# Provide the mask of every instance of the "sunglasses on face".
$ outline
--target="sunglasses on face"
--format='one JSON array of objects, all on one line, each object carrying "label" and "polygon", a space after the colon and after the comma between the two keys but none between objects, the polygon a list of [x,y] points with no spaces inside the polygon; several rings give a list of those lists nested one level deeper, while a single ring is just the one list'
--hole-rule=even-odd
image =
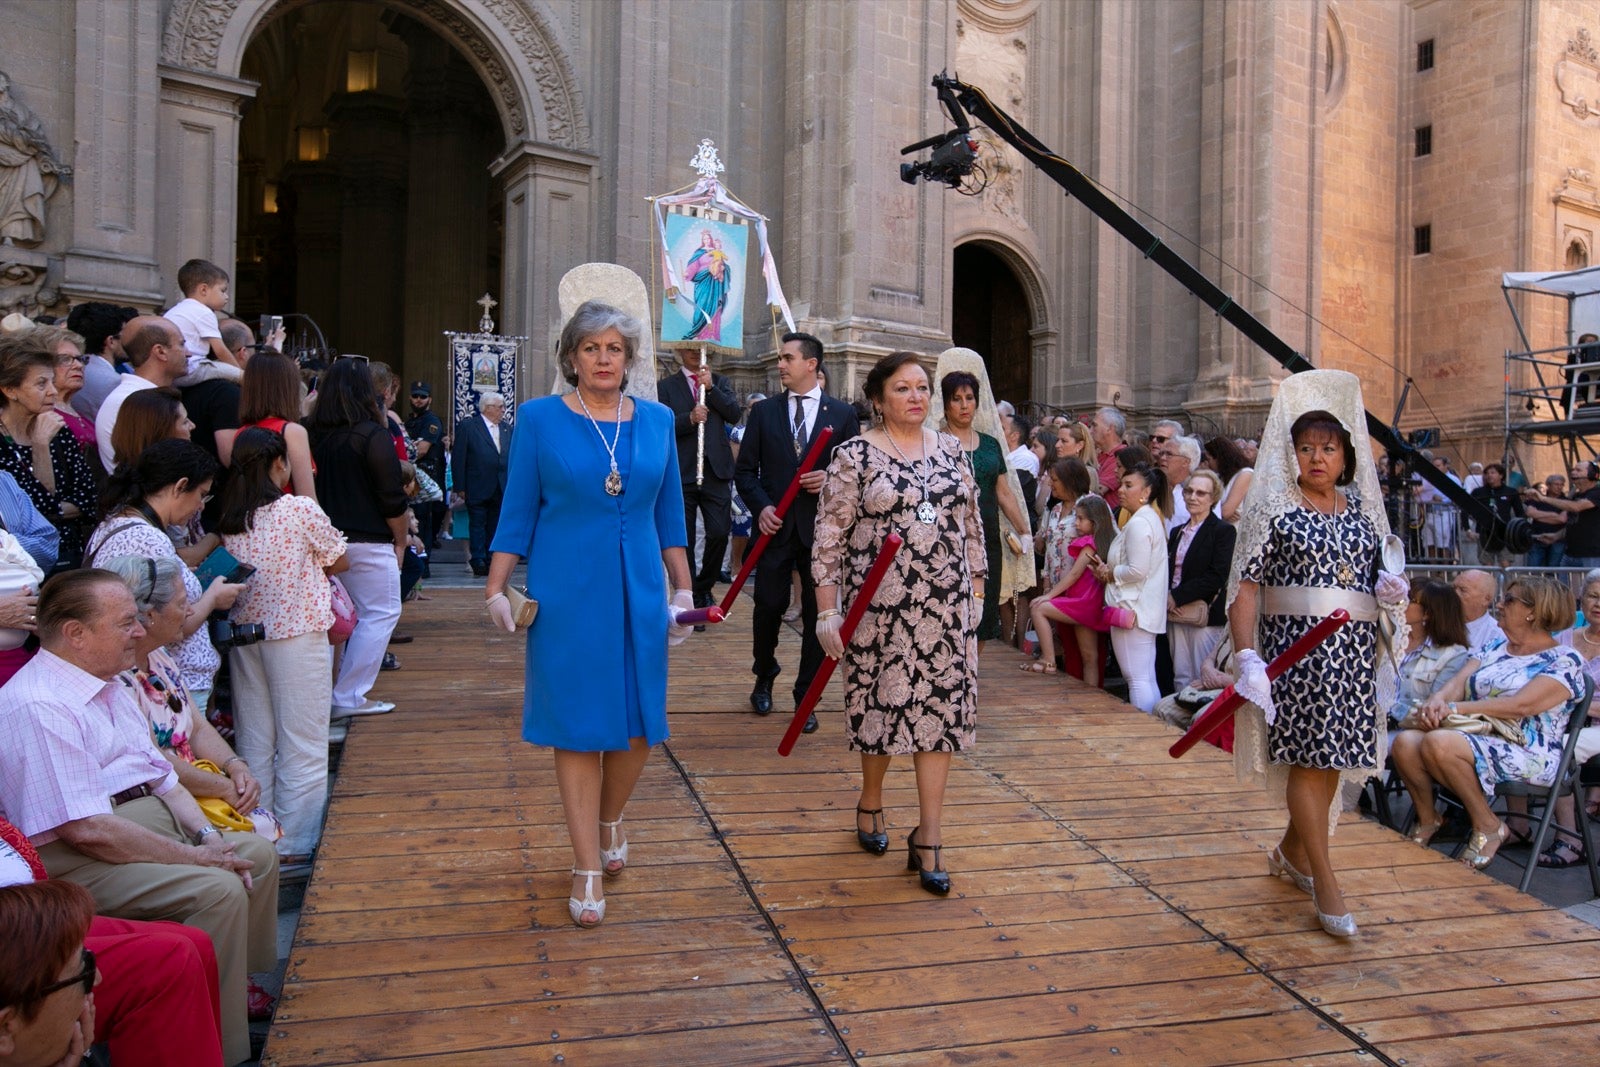
[{"label": "sunglasses on face", "polygon": [[59,991],[80,983],[85,994],[92,992],[97,974],[97,969],[94,952],[84,947],[81,951],[82,971],[73,977],[54,983],[41,989],[37,998],[42,999]]}]

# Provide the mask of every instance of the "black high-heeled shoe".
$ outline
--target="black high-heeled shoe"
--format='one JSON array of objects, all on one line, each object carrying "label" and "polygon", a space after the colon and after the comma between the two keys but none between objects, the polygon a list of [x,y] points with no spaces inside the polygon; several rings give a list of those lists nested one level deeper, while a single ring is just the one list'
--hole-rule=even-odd
[{"label": "black high-heeled shoe", "polygon": [[[949,893],[951,885],[948,873],[942,869],[941,855],[942,845],[918,845],[915,840],[920,825],[908,835],[908,862],[907,869],[918,872],[921,886],[924,890],[939,895],[945,895]],[[917,853],[919,849],[931,850],[933,854],[932,866],[925,868]]]},{"label": "black high-heeled shoe", "polygon": [[856,832],[859,846],[864,850],[875,855],[884,855],[890,845],[882,813],[883,809],[861,809],[858,804],[856,811],[858,816],[864,814],[872,818],[872,832],[861,831],[858,819]]}]

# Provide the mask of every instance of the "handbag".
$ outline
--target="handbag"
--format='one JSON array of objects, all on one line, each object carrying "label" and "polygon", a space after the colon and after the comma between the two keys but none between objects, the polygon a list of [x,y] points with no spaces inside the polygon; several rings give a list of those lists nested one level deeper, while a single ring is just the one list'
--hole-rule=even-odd
[{"label": "handbag", "polygon": [[343,585],[336,577],[328,576],[334,621],[328,631],[328,639],[330,643],[336,645],[344,642],[350,637],[358,620],[356,609],[352,599]]},{"label": "handbag", "polygon": [[[194,798],[212,825],[222,830],[231,830],[241,832],[253,832],[270,842],[276,842],[284,835],[276,816],[263,807],[257,806],[248,816],[242,815],[224,799],[216,797],[198,797]],[[226,776],[224,771],[211,760],[201,759],[192,763],[197,769]]]},{"label": "handbag", "polygon": [[1206,601],[1197,600],[1168,610],[1168,622],[1197,627],[1206,627],[1209,620],[1209,605]]},{"label": "handbag", "polygon": [[538,613],[539,602],[527,595],[526,590],[508,584],[505,592],[515,628],[524,628],[532,624]]},{"label": "handbag", "polygon": [[[1437,729],[1449,729],[1464,733],[1485,736],[1493,736],[1519,746],[1526,746],[1526,740],[1520,727],[1515,721],[1496,718],[1479,714],[1451,713],[1440,722]],[[1399,723],[1400,729],[1422,729],[1412,710]]]}]

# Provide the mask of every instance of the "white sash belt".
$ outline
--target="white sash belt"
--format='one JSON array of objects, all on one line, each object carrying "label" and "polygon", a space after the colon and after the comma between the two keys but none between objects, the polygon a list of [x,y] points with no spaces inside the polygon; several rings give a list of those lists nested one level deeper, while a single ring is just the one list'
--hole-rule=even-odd
[{"label": "white sash belt", "polygon": [[1378,604],[1374,596],[1356,591],[1328,588],[1262,586],[1262,614],[1326,617],[1339,608],[1346,610],[1353,621],[1370,622],[1377,621],[1380,615]]}]

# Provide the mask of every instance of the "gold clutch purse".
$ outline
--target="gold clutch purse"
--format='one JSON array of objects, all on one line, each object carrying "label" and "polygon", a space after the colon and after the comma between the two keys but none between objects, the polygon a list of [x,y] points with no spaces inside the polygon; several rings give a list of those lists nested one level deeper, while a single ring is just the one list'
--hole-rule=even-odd
[{"label": "gold clutch purse", "polygon": [[529,597],[524,589],[508,585],[505,591],[514,624],[519,629],[531,625],[537,614],[539,605],[537,600]]}]

